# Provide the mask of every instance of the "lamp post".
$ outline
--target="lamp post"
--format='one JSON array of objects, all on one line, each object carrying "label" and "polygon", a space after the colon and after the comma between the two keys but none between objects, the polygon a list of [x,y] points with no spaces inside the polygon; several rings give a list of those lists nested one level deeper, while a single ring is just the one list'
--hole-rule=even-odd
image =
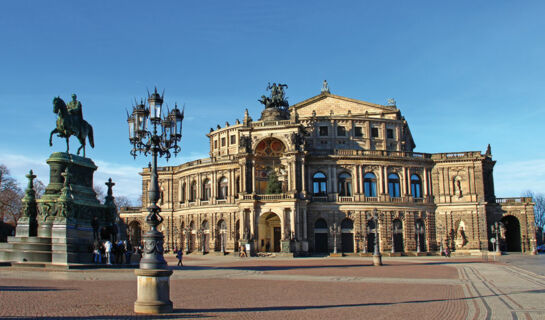
[{"label": "lamp post", "polygon": [[495,245],[495,251],[497,255],[501,255],[500,244],[500,240],[499,236],[501,225],[502,225],[501,222],[495,222],[491,227],[492,234],[493,233],[495,233],[495,242],[492,243]]},{"label": "lamp post", "polygon": [[373,257],[373,262],[374,266],[381,266],[382,264],[382,258],[379,247],[379,235],[378,231],[379,227],[379,216],[376,207],[373,211],[373,217],[372,217],[375,224],[374,250]]},{"label": "lamp post", "polygon": [[423,226],[419,223],[417,223],[416,226],[417,242],[417,253],[421,253],[421,236],[423,232]]},{"label": "lamp post", "polygon": [[337,223],[334,223],[333,226],[330,226],[330,231],[333,236],[334,248],[333,254],[337,255],[337,236],[340,231],[340,227],[337,226]]},{"label": "lamp post", "polygon": [[[163,118],[162,113],[163,96],[158,95],[156,87],[154,93],[148,96],[148,109],[143,101],[133,107],[132,115],[128,115],[129,139],[133,147],[130,153],[133,157],[143,152],[145,156],[151,152],[152,158],[150,173],[150,186],[148,192],[149,205],[147,209],[149,213],[145,222],[150,226],[150,230],[144,234],[144,250],[139,269],[134,271],[138,278],[138,293],[134,308],[135,313],[163,313],[172,312],[172,303],[169,298],[169,278],[173,271],[167,269],[167,264],[163,256],[164,235],[156,229],[164,221],[160,214],[161,209],[157,204],[159,197],[159,190],[157,172],[157,156],[164,156],[167,160],[171,157],[170,149],[176,154],[182,150],[178,145],[182,135],[182,122],[185,115],[176,107]],[[148,130],[147,126],[149,121],[151,125]]]}]

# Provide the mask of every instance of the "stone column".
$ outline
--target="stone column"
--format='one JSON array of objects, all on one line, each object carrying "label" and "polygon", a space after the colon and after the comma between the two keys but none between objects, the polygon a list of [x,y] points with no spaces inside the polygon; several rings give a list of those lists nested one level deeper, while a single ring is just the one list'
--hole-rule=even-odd
[{"label": "stone column", "polygon": [[252,160],[252,185],[251,187],[252,193],[256,193],[256,179],[255,160]]},{"label": "stone column", "polygon": [[256,237],[255,230],[255,209],[253,208],[251,209],[250,210],[250,220],[249,218],[250,226],[250,237],[254,236],[253,237],[255,238]]},{"label": "stone column", "polygon": [[295,209],[290,211],[290,233],[292,233],[293,232],[298,238],[299,234],[298,236],[295,229]]},{"label": "stone column", "polygon": [[304,157],[302,157],[301,160],[301,171],[302,191],[303,195],[306,195],[307,191],[307,187],[306,186],[307,182],[306,171],[306,166]]},{"label": "stone column", "polygon": [[303,240],[307,240],[308,239],[307,228],[307,208],[303,208]]},{"label": "stone column", "polygon": [[427,197],[429,193],[428,190],[428,169],[426,168],[424,168],[423,181],[423,196],[426,197]]}]

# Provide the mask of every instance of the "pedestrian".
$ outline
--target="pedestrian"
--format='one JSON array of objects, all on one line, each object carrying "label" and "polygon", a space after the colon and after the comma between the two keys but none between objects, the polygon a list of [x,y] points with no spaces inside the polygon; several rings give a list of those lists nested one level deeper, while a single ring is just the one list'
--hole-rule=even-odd
[{"label": "pedestrian", "polygon": [[131,258],[133,250],[132,246],[129,241],[125,240],[124,242],[125,252],[125,264],[131,264]]},{"label": "pedestrian", "polygon": [[124,244],[122,240],[120,240],[117,242],[116,249],[117,247],[116,256],[116,264],[122,264],[125,254],[126,253]]},{"label": "pedestrian", "polygon": [[95,264],[101,264],[102,262],[101,254],[100,249],[100,244],[98,241],[94,241],[93,246],[93,260]]},{"label": "pedestrian", "polygon": [[106,263],[109,265],[113,264],[112,263],[111,258],[112,248],[112,244],[109,240],[105,240],[107,241],[104,243],[105,252],[106,256]]},{"label": "pedestrian", "polygon": [[176,265],[183,267],[182,258],[183,260],[183,254],[182,249],[179,249],[176,256],[178,260],[178,264]]},{"label": "pedestrian", "polygon": [[240,255],[241,258],[243,258],[247,257],[246,250],[245,251],[245,246],[241,246]]},{"label": "pedestrian", "polygon": [[445,257],[450,258],[450,252],[448,248],[449,247],[445,247],[444,252]]}]

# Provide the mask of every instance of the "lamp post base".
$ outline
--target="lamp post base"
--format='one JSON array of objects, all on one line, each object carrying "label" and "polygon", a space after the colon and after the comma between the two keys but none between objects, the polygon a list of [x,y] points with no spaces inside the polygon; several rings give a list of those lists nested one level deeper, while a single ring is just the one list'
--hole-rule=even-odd
[{"label": "lamp post base", "polygon": [[376,266],[381,266],[382,264],[382,256],[380,255],[373,255],[373,265]]},{"label": "lamp post base", "polygon": [[173,310],[173,305],[170,299],[169,277],[173,274],[171,270],[155,269],[138,269],[134,271],[137,276],[137,299],[134,305],[134,312],[137,313],[152,314],[171,313]]}]

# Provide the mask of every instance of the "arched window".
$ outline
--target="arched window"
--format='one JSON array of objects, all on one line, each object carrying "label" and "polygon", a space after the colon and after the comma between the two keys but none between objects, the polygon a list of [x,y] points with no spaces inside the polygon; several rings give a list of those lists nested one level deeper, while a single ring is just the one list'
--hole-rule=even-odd
[{"label": "arched window", "polygon": [[192,202],[196,201],[197,195],[197,188],[196,181],[194,181],[191,183],[190,198],[189,200]]},{"label": "arched window", "polygon": [[180,191],[181,195],[180,193],[180,202],[182,202],[182,203],[186,201],[186,183],[184,183],[186,182],[182,183]]},{"label": "arched window", "polygon": [[206,201],[210,200],[211,196],[211,183],[209,179],[205,179],[203,183],[203,191],[202,200]]},{"label": "arched window", "polygon": [[[318,219],[315,223],[315,229],[327,229],[327,224],[325,220],[323,219]],[[327,232],[327,230],[324,231]]]},{"label": "arched window", "polygon": [[327,179],[326,175],[321,172],[318,172],[313,175],[313,194],[317,196],[325,196],[327,193],[327,188],[326,190],[327,184]]},{"label": "arched window", "polygon": [[411,192],[413,197],[416,198],[422,198],[422,193],[421,180],[419,176],[415,174],[411,175]]},{"label": "arched window", "polygon": [[338,182],[338,191],[340,196],[352,196],[352,186],[351,175],[348,173],[344,172],[339,175]]},{"label": "arched window", "polygon": [[376,189],[376,184],[377,182],[375,174],[371,172],[369,172],[364,175],[364,192],[366,197],[375,197],[377,196]]},{"label": "arched window", "polygon": [[396,173],[392,173],[388,175],[388,189],[390,197],[400,197],[400,182],[399,177]]},{"label": "arched window", "polygon": [[228,194],[228,180],[226,177],[222,177],[219,182],[218,191],[218,199],[226,199]]}]

